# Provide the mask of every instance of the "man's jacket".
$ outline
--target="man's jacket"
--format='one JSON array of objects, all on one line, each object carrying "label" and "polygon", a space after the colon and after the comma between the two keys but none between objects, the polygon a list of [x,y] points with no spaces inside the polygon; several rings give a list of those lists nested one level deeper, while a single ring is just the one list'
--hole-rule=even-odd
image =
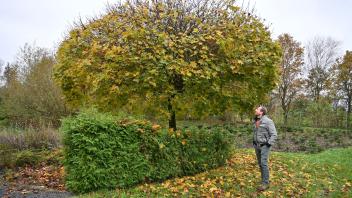
[{"label": "man's jacket", "polygon": [[277,138],[277,132],[273,121],[265,115],[260,118],[258,127],[257,128],[255,120],[254,122],[254,126],[253,141],[258,144],[264,144],[269,143],[267,144],[273,145],[275,142]]}]

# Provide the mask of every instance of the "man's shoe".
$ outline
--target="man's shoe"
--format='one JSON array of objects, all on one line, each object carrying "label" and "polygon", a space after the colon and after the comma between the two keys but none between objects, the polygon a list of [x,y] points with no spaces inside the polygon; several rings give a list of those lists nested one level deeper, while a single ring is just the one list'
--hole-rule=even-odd
[{"label": "man's shoe", "polygon": [[259,191],[264,191],[268,189],[269,188],[269,184],[262,184],[256,189]]}]

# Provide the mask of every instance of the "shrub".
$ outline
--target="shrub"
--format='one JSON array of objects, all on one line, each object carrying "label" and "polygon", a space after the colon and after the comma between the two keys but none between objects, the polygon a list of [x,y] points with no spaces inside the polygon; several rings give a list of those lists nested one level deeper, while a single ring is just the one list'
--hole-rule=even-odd
[{"label": "shrub", "polygon": [[13,153],[8,151],[13,151],[7,146],[8,145],[0,144],[0,168],[5,167],[12,167],[14,166],[15,156],[12,154]]},{"label": "shrub", "polygon": [[[179,143],[178,139],[173,136],[171,131],[164,129],[162,130],[158,130],[158,133],[145,133],[141,134],[142,140],[140,146],[140,150],[149,163],[150,165],[150,175],[145,179],[152,181],[160,181],[170,177],[181,176],[182,172],[181,161],[179,153]],[[158,126],[159,125],[153,125]]]},{"label": "shrub", "polygon": [[232,139],[229,132],[220,128],[213,128],[213,130],[208,130],[192,128],[187,131],[183,132],[181,136],[181,142],[180,146],[181,150],[181,163],[184,176],[185,175],[189,175],[217,167],[224,164],[229,155],[230,150],[232,143]]},{"label": "shrub", "polygon": [[53,165],[62,165],[63,158],[63,154],[61,149],[51,150],[22,150],[20,151],[4,147],[4,145],[0,145],[0,168],[6,167],[9,168],[19,167],[28,165],[33,166],[37,166],[43,163]]},{"label": "shrub", "polygon": [[39,164],[38,163],[38,162],[43,161],[42,156],[39,155],[29,150],[25,150],[27,151],[24,151],[16,153],[15,167],[16,166],[18,166],[33,165],[31,166]]},{"label": "shrub", "polygon": [[310,139],[310,141],[309,139],[307,143],[307,147],[306,151],[310,153],[317,153],[322,151],[323,150],[321,146],[317,143],[315,139]]},{"label": "shrub", "polygon": [[186,174],[194,174],[198,172],[224,164],[230,153],[231,143],[231,139],[230,135],[227,131],[199,129],[195,128],[175,131],[163,129],[159,129],[159,125],[153,125],[148,121],[128,119],[119,119],[111,115],[99,113],[94,110],[87,110],[74,117],[64,119],[61,129],[64,133],[65,156],[66,184],[69,189],[74,192],[87,192],[102,189],[109,189],[119,187],[128,187],[146,181],[157,181],[177,176],[182,176]]}]

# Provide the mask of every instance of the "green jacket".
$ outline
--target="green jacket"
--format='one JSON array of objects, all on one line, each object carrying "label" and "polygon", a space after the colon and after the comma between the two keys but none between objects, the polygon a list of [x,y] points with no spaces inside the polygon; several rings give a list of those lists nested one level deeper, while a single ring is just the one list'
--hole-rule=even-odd
[{"label": "green jacket", "polygon": [[275,142],[277,138],[277,132],[274,123],[268,116],[265,115],[260,118],[258,128],[256,127],[255,120],[253,126],[254,126],[253,141],[259,144],[268,143],[272,146]]}]

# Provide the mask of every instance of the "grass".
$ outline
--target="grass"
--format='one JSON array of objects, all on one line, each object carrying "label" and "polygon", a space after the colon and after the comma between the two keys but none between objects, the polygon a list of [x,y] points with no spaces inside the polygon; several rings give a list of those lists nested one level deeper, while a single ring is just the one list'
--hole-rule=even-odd
[{"label": "grass", "polygon": [[0,147],[3,148],[17,150],[40,149],[51,149],[56,148],[61,146],[61,134],[55,129],[48,127],[42,127],[37,129],[31,128],[22,129],[12,128],[0,128]]},{"label": "grass", "polygon": [[166,197],[352,197],[352,190],[351,186],[352,180],[352,147],[347,148],[333,149],[317,154],[288,153],[278,152],[273,152],[270,159],[271,177],[271,188],[267,191],[261,193],[256,191],[260,176],[256,162],[254,153],[252,149],[241,149],[236,151],[228,162],[226,166],[199,174],[192,176],[170,179],[160,183],[143,184],[129,189],[119,189],[108,191],[102,191],[78,196],[81,197]]},{"label": "grass", "polygon": [[[346,195],[352,196],[352,191],[351,187],[352,181],[352,147],[343,149],[343,148],[334,149],[330,149],[320,153],[308,155],[287,153],[285,155],[281,154],[281,158],[288,160],[290,158],[294,158],[298,159],[305,164],[298,167],[305,168],[307,173],[311,174],[315,178],[317,182],[312,186],[311,190],[313,195],[317,195],[322,196],[329,195],[329,197],[347,197]],[[297,167],[297,164],[291,162],[292,170],[295,166]],[[309,164],[309,167],[303,167]]]},{"label": "grass", "polygon": [[38,154],[33,152],[35,152],[56,149],[61,146],[61,134],[55,129],[47,127],[43,127],[39,129],[29,128],[25,129],[13,128],[0,128],[0,167],[12,167],[19,166],[22,164],[34,164],[39,161]]}]

